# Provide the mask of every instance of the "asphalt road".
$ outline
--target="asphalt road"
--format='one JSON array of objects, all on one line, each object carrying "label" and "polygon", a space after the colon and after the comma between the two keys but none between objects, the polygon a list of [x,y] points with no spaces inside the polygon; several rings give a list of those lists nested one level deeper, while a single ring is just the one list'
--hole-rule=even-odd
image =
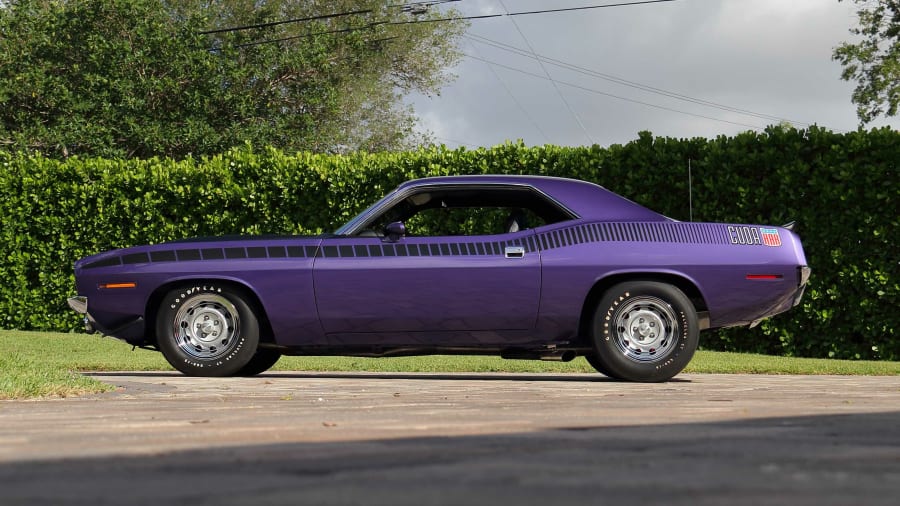
[{"label": "asphalt road", "polygon": [[683,375],[665,384],[628,384],[591,375],[417,374],[361,374],[273,373],[254,378],[202,379],[164,373],[119,373],[94,375],[121,387],[114,393],[82,398],[0,402],[0,505],[133,504],[199,505],[264,504],[307,505],[358,504],[409,505],[447,504],[532,505],[580,504],[753,505],[896,505],[900,496],[900,378],[712,375]]}]

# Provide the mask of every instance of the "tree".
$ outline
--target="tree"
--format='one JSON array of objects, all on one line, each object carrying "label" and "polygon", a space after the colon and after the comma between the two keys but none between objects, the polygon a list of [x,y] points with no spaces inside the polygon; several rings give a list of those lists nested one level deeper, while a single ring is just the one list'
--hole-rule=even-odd
[{"label": "tree", "polygon": [[860,6],[858,10],[859,25],[849,31],[853,34],[864,38],[856,43],[844,42],[833,51],[833,59],[838,61],[843,65],[842,80],[855,81],[857,85],[851,99],[857,106],[857,115],[862,125],[869,123],[882,114],[896,117],[900,103],[900,0],[851,0]]},{"label": "tree", "polygon": [[12,148],[38,150],[49,156],[87,155],[136,157],[200,155],[214,153],[245,142],[291,150],[333,151],[405,149],[415,143],[415,114],[401,99],[410,92],[436,93],[451,77],[446,71],[460,56],[454,44],[466,26],[460,21],[412,23],[447,16],[438,12],[417,15],[379,0],[103,0],[16,0],[0,4],[0,143]]}]

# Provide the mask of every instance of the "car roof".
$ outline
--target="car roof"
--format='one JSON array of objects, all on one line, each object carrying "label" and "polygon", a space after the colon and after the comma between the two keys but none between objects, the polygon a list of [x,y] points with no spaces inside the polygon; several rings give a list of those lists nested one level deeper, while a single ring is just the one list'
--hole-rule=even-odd
[{"label": "car roof", "polygon": [[524,175],[467,175],[463,176],[442,176],[417,179],[405,182],[398,187],[398,191],[421,186],[444,185],[521,185],[533,187],[547,195],[583,219],[593,219],[607,221],[663,221],[669,219],[664,216],[618,195],[599,185],[581,180],[546,176]]}]

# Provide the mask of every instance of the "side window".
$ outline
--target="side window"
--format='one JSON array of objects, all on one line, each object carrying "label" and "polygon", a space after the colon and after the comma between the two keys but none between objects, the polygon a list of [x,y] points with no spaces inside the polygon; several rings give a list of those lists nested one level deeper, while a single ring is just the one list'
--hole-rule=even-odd
[{"label": "side window", "polygon": [[408,218],[405,222],[408,233],[414,236],[439,236],[484,235],[499,234],[518,231],[543,225],[544,221],[536,214],[528,209],[504,207],[454,207],[450,208],[441,207],[424,209]]},{"label": "side window", "polygon": [[427,187],[402,199],[371,220],[359,235],[379,235],[390,222],[400,221],[404,223],[408,235],[421,237],[487,235],[515,232],[571,219],[570,215],[541,194],[526,187]]}]

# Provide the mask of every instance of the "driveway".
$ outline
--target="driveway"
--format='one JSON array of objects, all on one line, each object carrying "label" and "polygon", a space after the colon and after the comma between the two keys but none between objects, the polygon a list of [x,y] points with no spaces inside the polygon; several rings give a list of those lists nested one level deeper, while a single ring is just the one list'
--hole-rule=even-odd
[{"label": "driveway", "polygon": [[590,375],[275,373],[252,378],[192,378],[166,373],[109,373],[92,375],[120,387],[114,393],[82,398],[0,402],[0,504],[225,504],[373,504],[396,505],[463,504],[749,504],[895,504],[900,492],[900,377],[682,375],[665,384],[628,384]]}]

